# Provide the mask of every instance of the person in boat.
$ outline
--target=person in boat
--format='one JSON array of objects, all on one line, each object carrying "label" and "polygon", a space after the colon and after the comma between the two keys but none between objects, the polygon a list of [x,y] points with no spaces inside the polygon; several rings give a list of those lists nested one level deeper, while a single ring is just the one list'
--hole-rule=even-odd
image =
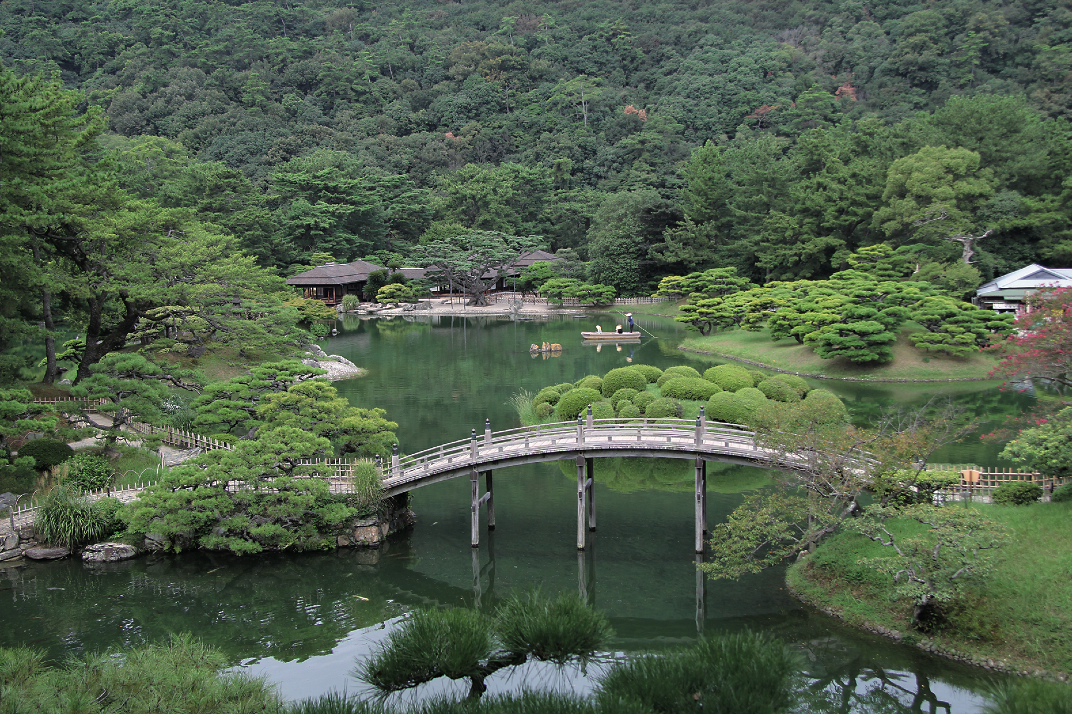
[{"label": "person in boat", "polygon": [[601,325],[596,324],[596,331],[598,334],[602,334],[602,329]]},{"label": "person in boat", "polygon": [[618,334],[622,334],[623,332],[623,327],[621,324],[617,324],[616,327],[616,333]]},{"label": "person in boat", "polygon": [[628,330],[631,334],[635,330],[633,317],[631,313],[626,313],[627,320],[628,326]]}]

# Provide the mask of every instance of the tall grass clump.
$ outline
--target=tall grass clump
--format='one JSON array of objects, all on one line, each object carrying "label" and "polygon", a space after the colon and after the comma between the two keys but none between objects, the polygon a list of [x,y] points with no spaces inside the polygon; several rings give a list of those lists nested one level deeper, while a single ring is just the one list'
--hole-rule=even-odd
[{"label": "tall grass clump", "polygon": [[351,493],[347,494],[347,506],[356,509],[362,514],[366,514],[374,512],[378,509],[382,499],[384,491],[381,473],[372,460],[362,460],[353,462],[353,469],[350,479],[350,487]]},{"label": "tall grass clump", "polygon": [[665,714],[689,711],[723,714],[775,714],[786,711],[794,704],[798,663],[787,647],[767,636],[745,632],[704,640],[691,648],[666,654],[643,655],[612,668],[602,679],[598,700],[603,710],[618,711],[631,704],[641,710]]},{"label": "tall grass clump", "polygon": [[[476,701],[468,700],[458,701],[441,698],[426,702],[411,710],[411,714],[596,714],[601,711],[592,700],[580,697],[576,695],[537,691],[521,691],[519,692],[489,697]],[[634,714],[647,714],[641,710]],[[617,710],[613,714],[619,714]]]},{"label": "tall grass clump", "polygon": [[293,702],[285,709],[286,714],[376,714],[385,711],[382,707],[376,706],[345,692],[334,691],[314,698]]},{"label": "tall grass clump", "polygon": [[983,710],[985,714],[1072,714],[1072,685],[1025,678],[995,684],[988,691],[991,701]]},{"label": "tall grass clump", "polygon": [[342,301],[342,306],[345,311],[350,311],[357,310],[360,304],[360,298],[355,294],[348,294],[343,296]]},{"label": "tall grass clump", "polygon": [[[533,403],[534,395],[528,389],[522,389],[514,393],[508,401],[508,405],[512,406],[517,413],[522,425],[528,425],[536,423],[539,420],[535,412],[535,408]],[[553,401],[557,404],[557,396]]]},{"label": "tall grass clump", "polygon": [[35,516],[34,529],[37,539],[46,543],[67,548],[74,548],[101,540],[115,533],[121,526],[118,516],[118,499],[102,499],[90,502],[73,488],[65,485],[58,485],[45,497]]},{"label": "tall grass clump", "polygon": [[[103,655],[89,656],[82,660],[72,660],[62,668],[42,667],[38,655],[26,656],[25,649],[0,651],[5,712],[122,712],[126,714],[199,714],[205,712],[236,714],[243,712],[280,712],[281,704],[271,685],[263,679],[241,674],[222,674],[227,661],[222,654],[205,646],[188,635],[177,635],[166,645],[137,648],[119,658]],[[27,664],[9,667],[4,664],[18,658]]]}]

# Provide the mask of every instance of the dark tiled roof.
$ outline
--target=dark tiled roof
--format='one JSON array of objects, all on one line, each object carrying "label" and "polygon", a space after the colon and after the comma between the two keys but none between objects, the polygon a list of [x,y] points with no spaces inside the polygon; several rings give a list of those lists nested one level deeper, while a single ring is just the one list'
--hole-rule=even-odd
[{"label": "dark tiled roof", "polygon": [[290,285],[306,286],[319,285],[342,285],[359,282],[367,281],[369,274],[374,271],[384,269],[379,266],[362,260],[358,260],[350,263],[331,263],[319,266],[289,278],[286,282]]}]

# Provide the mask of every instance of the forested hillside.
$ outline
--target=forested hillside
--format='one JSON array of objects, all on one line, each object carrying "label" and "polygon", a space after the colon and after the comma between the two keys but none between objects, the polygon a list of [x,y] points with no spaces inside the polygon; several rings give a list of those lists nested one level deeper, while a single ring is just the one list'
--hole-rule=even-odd
[{"label": "forested hillside", "polygon": [[278,0],[274,2],[4,0],[0,5],[0,59],[17,75],[59,72],[63,83],[103,109],[108,123],[99,145],[115,154],[119,186],[134,199],[145,199],[235,236],[263,265],[284,271],[309,263],[316,252],[346,261],[390,250],[407,257],[413,243],[471,228],[539,236],[549,250],[576,249],[588,263],[588,278],[627,293],[650,293],[664,275],[729,266],[753,280],[821,278],[843,268],[852,250],[879,242],[911,247],[930,263],[952,266],[967,256],[986,278],[1032,262],[1071,263],[1072,133],[1066,119],[1072,109],[1072,10],[1066,0],[928,2],[833,0],[704,2],[363,2]]}]

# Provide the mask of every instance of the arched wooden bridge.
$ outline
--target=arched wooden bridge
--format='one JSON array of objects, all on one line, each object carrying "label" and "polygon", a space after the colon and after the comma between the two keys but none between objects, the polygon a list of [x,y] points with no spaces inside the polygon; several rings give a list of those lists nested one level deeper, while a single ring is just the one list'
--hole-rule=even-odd
[{"label": "arched wooden bridge", "polygon": [[[483,436],[473,430],[469,438],[445,444],[401,457],[395,456],[389,466],[384,468],[384,485],[387,495],[395,495],[448,479],[467,476],[472,483],[471,542],[474,547],[479,544],[479,513],[481,504],[487,504],[489,530],[495,527],[493,471],[522,464],[570,459],[576,462],[578,476],[578,509],[577,546],[581,551],[586,547],[588,531],[596,528],[593,458],[618,456],[693,459],[696,471],[696,552],[702,552],[706,527],[706,461],[714,461],[744,464],[769,463],[767,453],[756,446],[753,433],[738,425],[708,422],[702,414],[694,421],[681,419],[593,420],[589,412],[588,418],[494,432],[486,422]],[[479,474],[485,477],[485,495],[479,496]]]}]

